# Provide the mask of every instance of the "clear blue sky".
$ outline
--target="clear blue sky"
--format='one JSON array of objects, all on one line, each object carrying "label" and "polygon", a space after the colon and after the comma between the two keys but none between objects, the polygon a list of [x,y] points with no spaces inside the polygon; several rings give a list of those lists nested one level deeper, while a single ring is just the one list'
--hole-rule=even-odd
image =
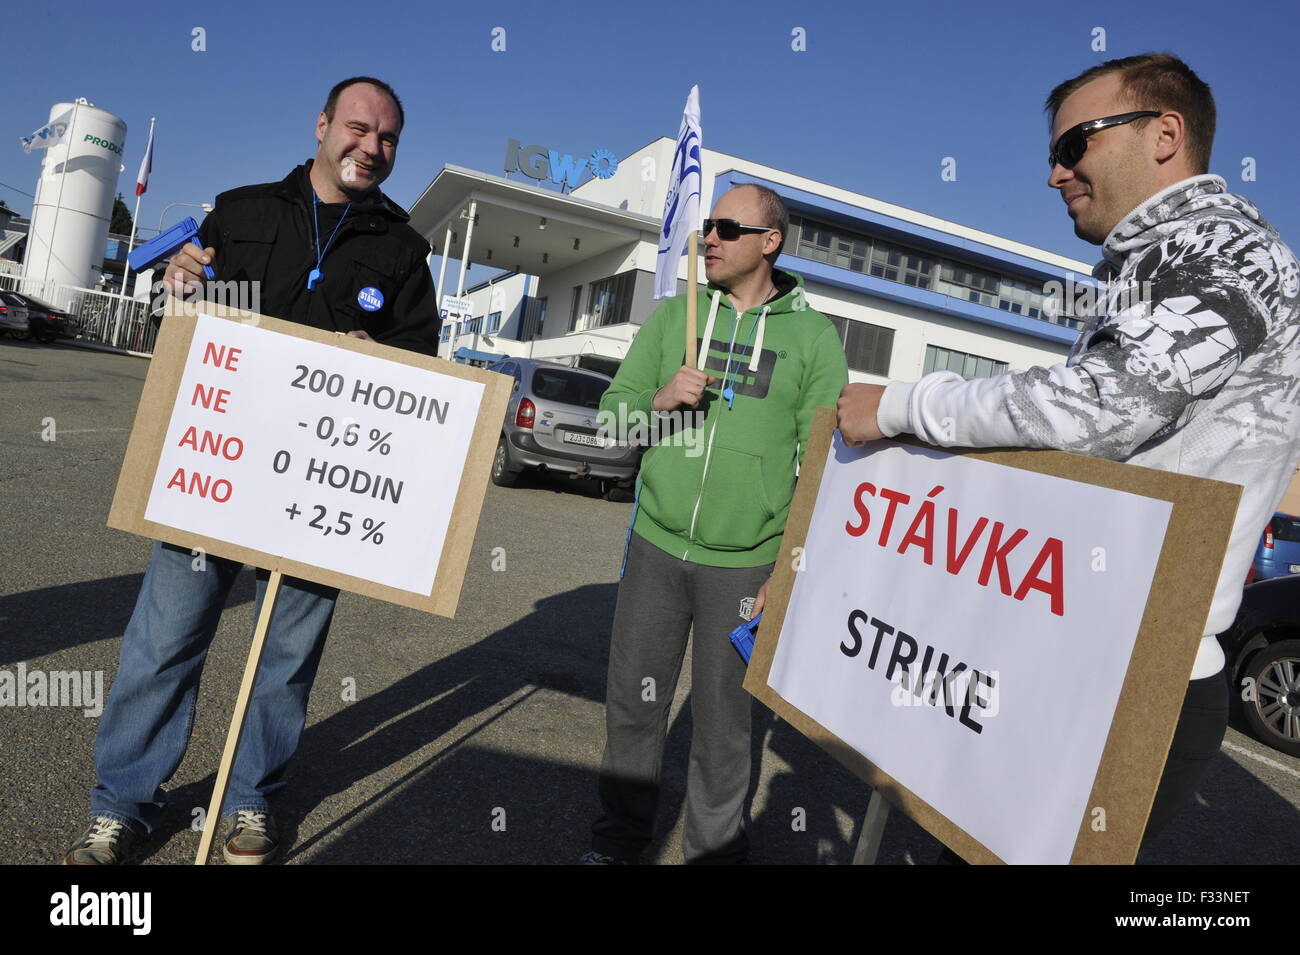
[{"label": "clear blue sky", "polygon": [[[23,153],[17,139],[43,124],[53,103],[81,96],[125,118],[129,128],[119,189],[130,201],[151,115],[159,120],[153,175],[139,219],[151,231],[168,201],[201,202],[237,185],[278,179],[314,152],[313,123],[331,83],[347,75],[372,74],[388,80],[404,100],[408,121],[385,192],[408,208],[445,162],[499,174],[510,137],[582,156],[601,146],[622,157],[659,135],[675,136],[687,89],[700,84],[705,146],[1092,262],[1097,250],[1075,238],[1058,195],[1045,187],[1047,138],[1041,103],[1054,84],[1104,59],[1163,49],[1182,55],[1214,89],[1220,113],[1212,170],[1254,201],[1294,247],[1300,243],[1296,57],[1300,42],[1300,5],[1286,2],[944,3],[916,0],[851,9],[840,3],[524,3],[402,4],[385,1],[290,3],[223,2],[208,12],[179,13],[173,4],[126,12],[121,5],[81,5],[72,18],[31,3],[11,5],[4,18],[14,66],[0,113],[10,144],[0,149],[0,198],[27,215],[40,159]],[[941,181],[943,157],[957,159],[957,182]],[[791,51],[791,30],[806,29],[807,52]],[[206,29],[206,53],[191,50],[193,26]],[[506,28],[506,52],[490,50],[494,27]],[[1258,179],[1242,182],[1242,157],[1254,157]],[[1106,51],[1091,49],[1096,26],[1105,29]],[[172,209],[169,222],[196,210]]]}]

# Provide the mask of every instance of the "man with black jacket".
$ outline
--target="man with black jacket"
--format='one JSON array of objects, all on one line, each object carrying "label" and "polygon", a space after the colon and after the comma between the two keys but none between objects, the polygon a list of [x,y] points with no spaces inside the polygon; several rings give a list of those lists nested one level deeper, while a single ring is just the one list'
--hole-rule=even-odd
[{"label": "man with black jacket", "polygon": [[[316,157],[280,181],[223,192],[199,231],[205,247],[184,246],[168,265],[163,280],[174,295],[195,291],[208,264],[221,282],[250,283],[266,315],[432,355],[436,353],[439,320],[434,287],[425,260],[430,247],[407,223],[408,215],[377,188],[391,171],[405,114],[388,84],[369,77],[353,77],[334,86],[318,119]],[[224,558],[195,556],[185,549],[158,541],[123,642],[118,671],[94,745],[97,782],[90,797],[94,822],[63,860],[68,864],[111,864],[123,862],[135,841],[158,823],[164,803],[163,785],[179,766],[187,747],[201,669],[227,596],[242,565]],[[232,864],[266,864],[279,848],[269,800],[279,788],[305,723],[307,701],[333,612],[338,590],[298,579],[283,578],[222,812],[231,822],[222,854]],[[259,571],[256,594],[260,606],[267,575]]]}]

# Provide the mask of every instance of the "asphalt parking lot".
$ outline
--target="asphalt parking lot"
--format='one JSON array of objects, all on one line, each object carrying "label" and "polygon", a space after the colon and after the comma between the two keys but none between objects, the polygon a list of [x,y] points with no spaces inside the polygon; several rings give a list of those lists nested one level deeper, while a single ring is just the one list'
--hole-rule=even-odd
[{"label": "asphalt parking lot", "polygon": [[[489,487],[456,620],[448,620],[347,593],[341,597],[311,702],[308,725],[277,815],[292,841],[286,863],[569,863],[587,849],[603,738],[602,706],[608,641],[629,504],[603,501],[589,483],[542,477],[510,490]],[[151,543],[104,526],[148,361],[63,345],[41,346],[0,338],[0,482],[4,503],[0,541],[0,669],[101,671],[107,693]],[[1152,863],[1294,863],[1300,855],[1300,761],[1265,747],[1240,731],[1236,720],[1188,810],[1162,833],[1142,859]],[[0,863],[55,862],[87,823],[95,719],[78,708],[0,706]],[[751,830],[755,863],[849,863],[869,794],[864,784],[755,703],[755,772]],[[162,827],[144,846],[146,863],[191,863],[200,835],[191,825],[208,802],[252,628],[253,577],[247,569],[236,587],[207,662],[189,754],[169,785],[170,807]],[[671,722],[660,827],[652,862],[680,863],[680,817],[690,727],[687,667]],[[879,862],[928,864],[938,855],[938,843],[897,813],[887,827]],[[494,571],[493,550],[504,547],[505,567]]]}]

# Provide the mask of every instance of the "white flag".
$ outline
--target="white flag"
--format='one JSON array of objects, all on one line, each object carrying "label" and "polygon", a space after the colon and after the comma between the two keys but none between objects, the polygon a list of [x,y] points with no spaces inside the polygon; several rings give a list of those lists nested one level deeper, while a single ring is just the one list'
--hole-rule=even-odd
[{"label": "white flag", "polygon": [[69,114],[65,113],[38,129],[29,136],[19,138],[25,152],[29,153],[34,149],[48,148],[63,143],[69,124]]},{"label": "white flag", "polygon": [[142,161],[138,175],[135,194],[140,197],[147,189],[149,176],[152,168],[152,159],[154,139],[154,126],[151,121],[150,135],[145,155]]},{"label": "white flag", "polygon": [[654,298],[657,300],[677,294],[678,261],[687,243],[689,233],[699,228],[700,215],[702,135],[698,94],[698,86],[693,86],[688,97],[682,119],[665,202],[657,260]]}]

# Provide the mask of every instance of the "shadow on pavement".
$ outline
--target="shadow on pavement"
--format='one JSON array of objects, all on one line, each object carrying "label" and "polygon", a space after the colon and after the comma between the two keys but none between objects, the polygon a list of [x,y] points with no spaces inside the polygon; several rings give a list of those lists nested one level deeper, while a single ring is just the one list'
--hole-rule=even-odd
[{"label": "shadow on pavement", "polygon": [[1193,864],[1204,865],[1283,864],[1294,865],[1300,857],[1300,811],[1225,753],[1220,753],[1212,762],[1196,789],[1192,799],[1145,847],[1138,857],[1141,864]]},{"label": "shadow on pavement", "polygon": [[[77,646],[109,638],[120,638],[129,622],[144,575],[137,573],[110,578],[53,586],[0,597],[0,665],[28,661]],[[251,602],[256,598],[252,572],[240,573],[226,602],[228,608]]]},{"label": "shadow on pavement", "polygon": [[[595,773],[554,746],[547,725],[523,724],[517,710],[543,688],[602,704],[617,584],[588,585],[539,601],[528,616],[356,702],[307,729],[276,809],[292,859],[310,852],[312,863],[571,863],[587,849],[597,806]],[[851,860],[871,792],[868,786],[784,721],[754,702],[751,789],[766,784],[761,810],[749,822],[753,863],[847,863]],[[1228,864],[1289,863],[1300,857],[1300,812],[1226,754],[1218,755],[1198,787],[1196,796],[1150,844],[1140,857],[1144,864]],[[647,860],[681,861],[665,856],[663,846],[683,807],[692,720],[688,701],[671,725],[665,746],[659,818]],[[298,846],[291,842],[301,821],[323,801],[389,769],[434,742],[439,748],[365,799]],[[941,849],[937,841],[897,811],[887,821],[878,862],[933,864]],[[192,823],[185,806],[206,805],[214,776],[173,792],[170,810],[152,844],[159,845]],[[512,745],[532,752],[507,751],[487,741],[503,717],[514,720]],[[760,760],[774,754],[788,765],[760,784]],[[849,838],[840,832],[845,816],[851,821]],[[549,708],[546,719],[564,719]]]},{"label": "shadow on pavement", "polygon": [[[493,830],[478,827],[479,816],[506,800],[527,799],[535,811],[560,812],[567,806],[589,826],[595,798],[595,775],[562,762],[539,760],[478,748],[474,737],[542,687],[603,704],[610,628],[618,585],[598,583],[540,600],[529,615],[472,645],[447,656],[307,728],[276,804],[277,822],[290,831],[323,800],[393,766],[437,740],[446,739],[439,750],[290,853],[295,856],[344,831],[343,843],[356,847],[352,834],[359,827],[373,833],[362,855],[348,861],[436,861],[411,852],[435,853],[440,861],[505,861],[483,851],[479,840],[448,857],[447,832],[427,830],[428,844],[422,845],[422,819],[445,827],[456,817],[478,835]],[[207,805],[216,773],[170,794],[169,805]],[[180,812],[165,817],[157,835],[160,843],[191,824]],[[481,812],[477,800],[495,792],[491,807]],[[552,789],[558,780],[569,780],[565,792]],[[544,751],[547,741],[539,734],[537,744]],[[502,776],[504,764],[517,767]],[[523,694],[503,709],[501,703]]]}]

